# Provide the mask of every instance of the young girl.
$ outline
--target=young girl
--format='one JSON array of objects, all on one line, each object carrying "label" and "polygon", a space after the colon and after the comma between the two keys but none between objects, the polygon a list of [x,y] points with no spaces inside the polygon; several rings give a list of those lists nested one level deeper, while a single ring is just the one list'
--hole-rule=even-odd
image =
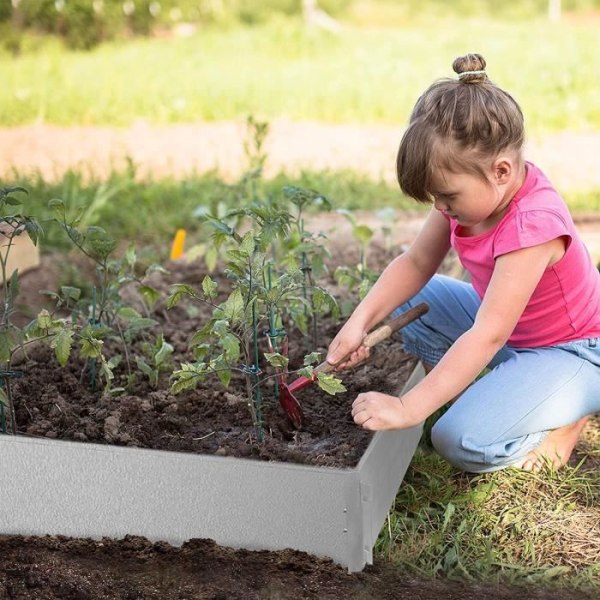
[{"label": "young girl", "polygon": [[[373,391],[358,395],[351,408],[355,423],[369,430],[400,429],[416,425],[450,401],[457,399],[432,428],[432,442],[437,451],[455,466],[470,472],[492,471],[511,466],[537,471],[548,460],[557,468],[566,463],[590,415],[600,411],[600,276],[576,231],[568,209],[542,172],[523,158],[524,128],[522,111],[512,97],[487,79],[485,59],[474,53],[456,59],[452,67],[459,77],[434,82],[417,101],[399,149],[396,165],[401,191],[418,201],[434,205],[411,248],[391,262],[330,345],[327,360],[340,370],[356,365],[369,355],[361,340],[370,329],[393,311],[400,312],[425,300],[431,311],[401,332],[405,350],[421,359],[428,373],[422,381],[400,398]],[[450,247],[454,248],[472,280],[472,284],[435,274]],[[486,366],[491,371],[474,382]]]}]

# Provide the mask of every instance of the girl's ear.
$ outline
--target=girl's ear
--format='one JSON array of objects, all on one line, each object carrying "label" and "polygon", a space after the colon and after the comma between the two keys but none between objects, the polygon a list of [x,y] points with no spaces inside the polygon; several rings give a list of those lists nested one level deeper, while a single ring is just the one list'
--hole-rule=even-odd
[{"label": "girl's ear", "polygon": [[510,178],[513,173],[514,165],[513,161],[508,157],[504,156],[500,156],[494,161],[493,170],[495,183],[499,185],[503,185],[509,182]]}]

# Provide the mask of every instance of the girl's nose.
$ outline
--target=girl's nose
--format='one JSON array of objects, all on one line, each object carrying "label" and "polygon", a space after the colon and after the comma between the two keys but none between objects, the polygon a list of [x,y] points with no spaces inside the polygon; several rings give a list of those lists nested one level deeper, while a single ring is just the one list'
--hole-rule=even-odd
[{"label": "girl's nose", "polygon": [[438,199],[434,199],[434,208],[440,212],[444,212],[448,210],[448,205],[442,201]]}]

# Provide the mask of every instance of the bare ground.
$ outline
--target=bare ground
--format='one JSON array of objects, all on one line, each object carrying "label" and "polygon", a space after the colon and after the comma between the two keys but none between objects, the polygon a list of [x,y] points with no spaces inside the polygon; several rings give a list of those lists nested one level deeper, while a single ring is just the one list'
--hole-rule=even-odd
[{"label": "bare ground", "polygon": [[[44,124],[36,124],[0,130],[0,177],[4,177],[14,169],[22,173],[38,171],[47,179],[58,177],[68,168],[80,168],[100,176],[124,167],[128,158],[136,164],[141,177],[179,176],[215,170],[227,178],[237,177],[245,167],[243,144],[246,134],[245,121],[182,124],[167,126],[156,126],[140,121],[125,129],[80,126],[67,128]],[[276,119],[271,122],[266,144],[267,157],[266,176],[283,171],[291,173],[304,169],[319,170],[351,169],[374,178],[395,182],[394,166],[396,150],[403,130],[397,126],[354,124],[330,124],[315,122],[296,122],[285,119]],[[600,132],[563,132],[527,140],[526,156],[541,167],[561,191],[600,188],[600,170],[598,160],[600,153]]]}]

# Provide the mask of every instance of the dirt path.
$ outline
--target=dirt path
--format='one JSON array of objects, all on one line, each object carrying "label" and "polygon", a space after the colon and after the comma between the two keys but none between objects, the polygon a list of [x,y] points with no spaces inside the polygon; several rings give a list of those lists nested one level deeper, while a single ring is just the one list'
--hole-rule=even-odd
[{"label": "dirt path", "polygon": [[[102,176],[114,169],[123,169],[129,156],[137,166],[140,176],[177,176],[214,169],[227,178],[238,176],[245,168],[243,142],[246,135],[245,123],[241,118],[238,122],[196,123],[159,127],[141,121],[126,129],[77,126],[68,128],[40,124],[0,130],[0,177],[5,177],[14,169],[22,173],[38,171],[47,179],[58,177],[68,168],[80,168]],[[267,157],[266,176],[283,171],[293,173],[302,169],[327,170],[349,169],[389,181],[395,181],[394,158],[403,128],[394,126],[349,124],[341,125],[312,122],[295,122],[278,118],[270,123],[270,132],[266,142]],[[600,188],[600,132],[575,133],[564,132],[547,136],[542,139],[530,139],[527,144],[527,157],[538,164],[561,191]]]}]

